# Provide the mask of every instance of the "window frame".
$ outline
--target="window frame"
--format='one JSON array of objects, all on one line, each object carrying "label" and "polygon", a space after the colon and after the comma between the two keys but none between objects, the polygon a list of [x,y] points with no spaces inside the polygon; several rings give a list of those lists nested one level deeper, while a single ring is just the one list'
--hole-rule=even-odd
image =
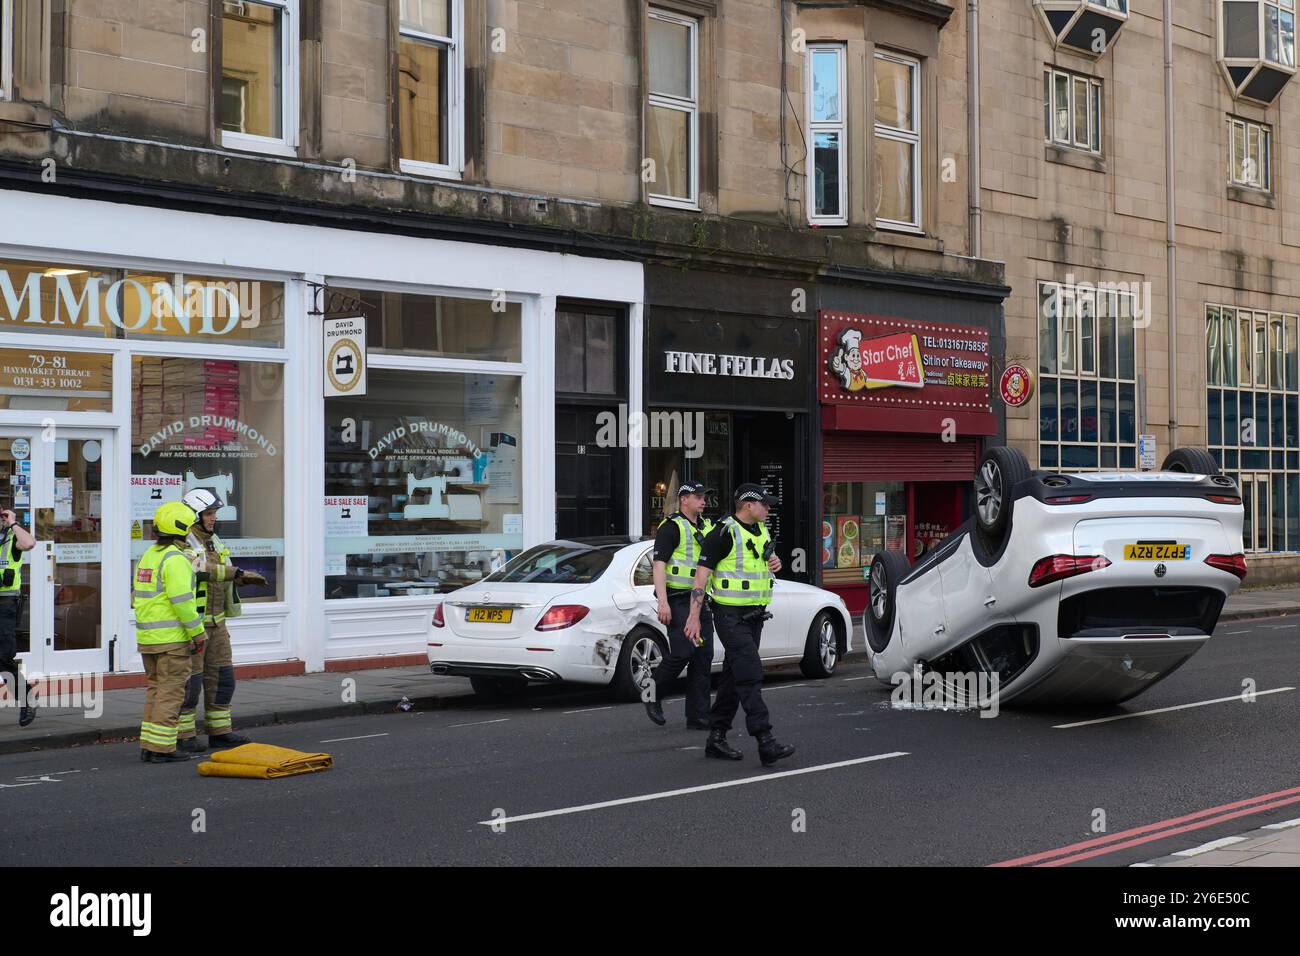
[{"label": "window frame", "polygon": [[[1272,193],[1272,181],[1271,168],[1273,155],[1272,140],[1272,125],[1229,114],[1228,158],[1229,162],[1229,185],[1237,188],[1254,190],[1259,192]],[[1252,130],[1257,132],[1261,157],[1259,169],[1262,176],[1262,183],[1257,183],[1238,179],[1235,154],[1238,130],[1241,131],[1244,162],[1250,160],[1250,135]]]},{"label": "window frame", "polygon": [[643,149],[643,158],[648,158],[648,145],[649,115],[652,108],[670,109],[687,114],[689,143],[687,176],[689,187],[686,198],[650,192],[650,184],[646,182],[646,199],[651,205],[690,210],[699,210],[700,181],[701,177],[700,160],[699,122],[701,86],[700,77],[700,37],[702,24],[699,18],[660,7],[651,6],[647,10],[647,20],[657,20],[687,27],[690,39],[690,99],[685,99],[670,94],[654,93],[648,81],[651,52],[649,33],[647,28],[645,50],[647,79],[644,104],[646,119],[647,140]]},{"label": "window frame", "polygon": [[1279,34],[1279,52],[1281,48],[1281,19],[1283,12],[1289,12],[1292,17],[1292,60],[1295,61],[1295,30],[1297,9],[1293,0],[1288,10],[1279,0],[1258,0],[1259,18],[1259,59],[1264,62],[1276,67],[1295,70],[1296,66],[1295,62],[1287,63],[1281,60],[1269,59],[1267,55],[1267,8],[1272,7],[1278,11]]},{"label": "window frame", "polygon": [[397,108],[398,126],[396,141],[399,172],[415,175],[458,180],[463,178],[465,159],[465,124],[464,105],[465,101],[464,36],[464,0],[448,0],[450,7],[452,37],[444,37],[404,27],[400,18],[400,3],[396,26],[396,41],[399,47],[394,58],[394,74],[390,81],[395,94],[399,91],[400,45],[405,40],[445,47],[447,51],[447,70],[450,75],[444,78],[447,85],[447,164],[441,164],[409,159],[402,156],[403,148],[400,127],[400,104]]},{"label": "window frame", "polygon": [[[807,45],[805,107],[808,126],[806,193],[807,220],[810,225],[848,226],[848,160],[849,152],[847,110],[847,46],[841,42],[818,42]],[[838,160],[838,215],[819,214],[816,210],[816,134],[833,131],[839,137]],[[832,53],[836,56],[838,84],[839,120],[835,121],[814,119],[814,58],[817,53]]]},{"label": "window frame", "polygon": [[13,95],[12,89],[14,49],[13,34],[14,0],[0,0],[0,103],[12,101]]},{"label": "window frame", "polygon": [[920,58],[891,50],[876,48],[873,53],[873,83],[875,62],[883,59],[908,66],[911,70],[912,113],[914,130],[906,130],[881,124],[874,112],[875,96],[872,97],[872,161],[874,166],[875,141],[878,137],[889,141],[911,144],[914,150],[912,169],[912,188],[914,221],[891,220],[872,213],[874,225],[880,229],[924,234],[924,216],[922,178],[923,156],[923,125],[921,80],[922,62]]},{"label": "window frame", "polygon": [[[299,38],[300,34],[299,0],[242,0],[246,2],[277,9],[281,18],[280,48],[282,137],[277,138],[226,130],[222,127],[221,104],[221,87],[218,83],[216,127],[220,135],[221,147],[228,149],[296,158],[298,154],[300,116],[299,112],[300,90]],[[219,9],[217,21],[223,30],[222,43],[213,47],[221,52],[224,61],[224,2]],[[224,81],[224,62],[214,62],[215,73]]]},{"label": "window frame", "polygon": [[[1102,80],[1092,76],[1060,69],[1049,65],[1044,71],[1046,121],[1045,126],[1045,141],[1054,146],[1078,150],[1100,156],[1102,152],[1101,119],[1104,95]],[[1080,143],[1075,134],[1076,84],[1086,84],[1087,90],[1086,115],[1088,143]],[[1065,79],[1067,84],[1066,107],[1069,128],[1067,140],[1056,137],[1056,121],[1059,107],[1057,101],[1057,78]]]}]

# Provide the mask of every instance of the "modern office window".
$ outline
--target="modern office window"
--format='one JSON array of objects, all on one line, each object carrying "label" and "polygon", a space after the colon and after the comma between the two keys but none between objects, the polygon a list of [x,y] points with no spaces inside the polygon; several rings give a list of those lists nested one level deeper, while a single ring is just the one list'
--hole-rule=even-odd
[{"label": "modern office window", "polygon": [[921,170],[920,61],[892,52],[879,51],[874,56],[874,142],[873,159],[875,190],[874,200],[876,224],[883,228],[919,231],[921,227],[922,205]]},{"label": "modern office window", "polygon": [[0,0],[0,101],[11,98],[13,42],[12,35],[13,0]]},{"label": "modern office window", "polygon": [[1207,371],[1207,446],[1224,472],[1236,479],[1242,491],[1245,516],[1243,534],[1247,551],[1300,551],[1300,379],[1297,374],[1300,318],[1294,314],[1249,310],[1218,304],[1205,305]]},{"label": "modern office window", "polygon": [[403,171],[442,176],[459,176],[462,166],[463,118],[460,105],[463,101],[463,77],[460,39],[463,31],[463,0],[401,0],[400,9],[399,42],[396,88],[398,97],[400,165]]},{"label": "modern office window", "polygon": [[699,24],[695,19],[652,8],[649,12],[647,47],[649,87],[645,127],[647,162],[643,167],[649,201],[655,204],[696,209],[699,178],[698,112],[699,108],[698,47]]},{"label": "modern office window", "polygon": [[1266,125],[1229,117],[1230,163],[1230,181],[1233,185],[1271,191],[1271,128]]},{"label": "modern office window", "polygon": [[1136,468],[1135,298],[1131,292],[1087,285],[1072,286],[1042,281],[1039,285],[1039,363],[1040,467],[1068,469]]},{"label": "modern office window", "polygon": [[1287,68],[1295,68],[1295,0],[1221,0],[1222,48],[1224,58],[1255,58]]},{"label": "modern office window", "polygon": [[298,25],[298,0],[224,0],[222,8],[220,126],[225,147],[290,156],[296,155],[298,128]]},{"label": "modern office window", "polygon": [[1100,80],[1055,69],[1047,69],[1044,74],[1044,104],[1045,138],[1053,144],[1097,153],[1101,152],[1101,126],[1102,88]]},{"label": "modern office window", "polygon": [[845,87],[845,47],[837,44],[808,46],[807,111],[809,133],[807,166],[809,223],[821,225],[847,225],[847,156],[848,152]]}]

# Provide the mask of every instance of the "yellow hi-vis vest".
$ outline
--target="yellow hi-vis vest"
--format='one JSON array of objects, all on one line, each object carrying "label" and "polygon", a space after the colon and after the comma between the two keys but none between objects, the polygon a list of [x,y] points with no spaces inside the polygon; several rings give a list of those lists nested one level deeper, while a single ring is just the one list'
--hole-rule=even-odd
[{"label": "yellow hi-vis vest", "polygon": [[677,526],[679,533],[679,541],[666,565],[666,587],[673,589],[689,589],[693,587],[694,576],[701,553],[701,544],[703,537],[712,531],[714,526],[709,519],[702,517],[700,527],[696,528],[689,520],[678,512],[664,519],[660,526],[670,521]]},{"label": "yellow hi-vis vest", "polygon": [[[23,553],[17,547],[17,542],[15,532],[11,528],[7,534],[3,551],[0,555],[0,572],[7,572],[12,571],[12,575],[6,574],[0,577],[0,594],[17,594],[21,588]],[[12,577],[9,584],[4,583],[5,577]]]},{"label": "yellow hi-vis vest", "polygon": [[204,630],[194,591],[195,577],[188,555],[174,543],[152,545],[141,558],[133,578],[133,598],[138,644],[142,646],[182,642],[203,636]]},{"label": "yellow hi-vis vest", "polygon": [[766,605],[771,601],[773,576],[762,554],[770,539],[766,525],[760,524],[758,534],[749,533],[732,515],[719,522],[723,532],[731,534],[733,542],[732,553],[722,560],[713,571],[709,580],[710,597],[715,602],[726,605]]},{"label": "yellow hi-vis vest", "polygon": [[[207,559],[207,547],[199,536],[192,532],[186,540],[192,552],[201,556],[196,567],[208,570],[209,574],[208,580],[198,580],[196,591],[198,609],[206,626],[224,621],[233,601],[232,589],[234,568],[230,561],[230,552],[215,532],[210,536],[209,540],[220,561],[219,566],[214,569]],[[208,591],[210,583],[224,587],[226,600],[221,611],[214,615],[208,611]]]}]

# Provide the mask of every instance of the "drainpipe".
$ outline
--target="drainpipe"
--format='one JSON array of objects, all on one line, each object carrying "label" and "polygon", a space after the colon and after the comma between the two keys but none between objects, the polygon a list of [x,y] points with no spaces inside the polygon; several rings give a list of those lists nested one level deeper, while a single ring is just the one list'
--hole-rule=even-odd
[{"label": "drainpipe", "polygon": [[969,194],[968,237],[969,255],[977,259],[982,257],[980,134],[980,82],[978,32],[979,17],[978,0],[967,0],[967,24],[968,122],[968,190]]},{"label": "drainpipe", "polygon": [[1178,395],[1176,268],[1175,148],[1174,137],[1174,103],[1172,0],[1164,0],[1163,7],[1165,137],[1166,161],[1166,220],[1168,363],[1168,410],[1170,451],[1178,446]]}]

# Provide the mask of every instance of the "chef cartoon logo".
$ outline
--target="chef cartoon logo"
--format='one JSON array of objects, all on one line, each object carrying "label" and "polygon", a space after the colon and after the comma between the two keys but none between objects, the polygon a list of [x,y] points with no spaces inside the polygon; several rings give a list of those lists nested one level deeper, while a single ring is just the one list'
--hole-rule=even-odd
[{"label": "chef cartoon logo", "polygon": [[836,347],[829,360],[830,369],[839,379],[842,388],[852,393],[867,388],[868,378],[863,366],[861,347],[862,334],[859,330],[851,328],[843,328],[839,334]]}]

